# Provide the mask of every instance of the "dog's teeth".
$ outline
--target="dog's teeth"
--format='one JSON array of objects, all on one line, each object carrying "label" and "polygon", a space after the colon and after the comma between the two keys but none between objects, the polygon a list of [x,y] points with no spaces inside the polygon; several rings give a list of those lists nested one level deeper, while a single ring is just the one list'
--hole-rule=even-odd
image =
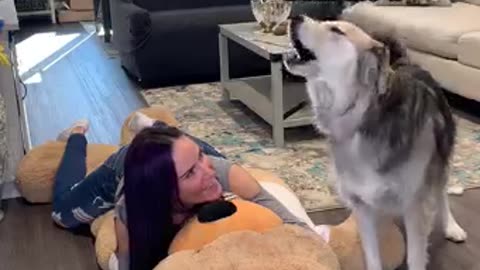
[{"label": "dog's teeth", "polygon": [[298,50],[293,49],[289,51],[286,54],[287,59],[291,59],[296,58],[294,59],[299,59],[300,57],[297,51]]}]

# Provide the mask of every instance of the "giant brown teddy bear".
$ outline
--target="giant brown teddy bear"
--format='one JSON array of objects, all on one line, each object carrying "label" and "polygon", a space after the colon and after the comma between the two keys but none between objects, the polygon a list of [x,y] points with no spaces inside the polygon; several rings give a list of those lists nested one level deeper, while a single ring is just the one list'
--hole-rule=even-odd
[{"label": "giant brown teddy bear", "polygon": [[[270,269],[280,270],[284,269],[353,270],[364,270],[363,254],[355,221],[352,216],[339,226],[324,226],[323,231],[327,231],[328,236],[324,237],[296,226],[282,225],[278,217],[271,210],[237,199],[233,201],[237,209],[235,213],[228,217],[224,217],[206,224],[200,224],[195,216],[179,233],[172,244],[169,257],[160,263],[154,270],[199,269],[201,263],[203,269]],[[65,147],[65,142],[50,141],[31,150],[19,164],[17,172],[17,185],[24,198],[31,203],[51,203],[54,176]],[[106,270],[117,246],[114,230],[114,218],[111,211],[93,221],[91,227],[92,233],[96,237],[95,246],[98,261],[101,268]],[[385,269],[395,269],[404,259],[404,240],[397,227],[392,225],[385,228],[382,238],[382,256],[385,263]],[[91,172],[119,148],[115,145],[89,144],[87,150],[87,173]],[[260,183],[274,183],[274,185],[283,186],[289,199],[284,201],[290,203],[292,194],[288,195],[289,190],[280,178],[268,172],[252,168],[246,168]],[[173,115],[167,110],[161,107],[151,107],[138,110],[151,117],[163,121],[171,125],[178,125]],[[132,116],[133,112],[125,121],[122,127],[120,145],[128,144],[134,136],[126,126]],[[282,202],[282,195],[274,194]],[[194,235],[204,235],[200,239]]]}]

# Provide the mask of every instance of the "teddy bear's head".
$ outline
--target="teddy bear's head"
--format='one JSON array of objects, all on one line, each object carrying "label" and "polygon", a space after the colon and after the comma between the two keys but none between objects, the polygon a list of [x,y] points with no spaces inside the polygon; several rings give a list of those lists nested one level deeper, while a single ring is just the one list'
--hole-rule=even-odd
[{"label": "teddy bear's head", "polygon": [[188,221],[175,237],[169,249],[170,254],[178,251],[192,249],[198,249],[211,242],[223,235],[232,232],[244,230],[263,232],[282,224],[281,219],[274,213],[270,210],[260,205],[238,198],[234,198],[229,200],[222,200],[206,204],[201,207],[196,215]]}]

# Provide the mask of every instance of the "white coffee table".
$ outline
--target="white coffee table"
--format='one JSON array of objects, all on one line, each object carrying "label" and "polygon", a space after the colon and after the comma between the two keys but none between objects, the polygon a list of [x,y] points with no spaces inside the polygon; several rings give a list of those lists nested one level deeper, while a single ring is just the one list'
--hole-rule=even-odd
[{"label": "white coffee table", "polygon": [[[284,135],[284,129],[312,124],[312,116],[308,101],[308,97],[305,90],[305,84],[301,82],[294,82],[285,80],[282,72],[283,60],[286,54],[291,53],[287,36],[278,36],[262,33],[256,22],[225,24],[219,26],[219,45],[221,80],[221,84],[229,100],[239,100],[272,126],[273,139],[276,147],[283,147],[285,142]],[[228,40],[235,42],[269,61],[271,68],[271,75],[231,79],[229,73]]]}]

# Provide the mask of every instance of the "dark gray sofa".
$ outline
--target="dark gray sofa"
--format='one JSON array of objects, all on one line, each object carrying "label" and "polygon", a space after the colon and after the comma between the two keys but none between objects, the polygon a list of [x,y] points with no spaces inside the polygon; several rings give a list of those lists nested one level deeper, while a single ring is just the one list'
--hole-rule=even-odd
[{"label": "dark gray sofa", "polygon": [[[120,52],[122,66],[127,73],[144,87],[180,85],[193,83],[219,81],[218,30],[218,24],[254,21],[249,0],[110,0],[114,47]],[[266,74],[270,71],[268,62],[236,44],[230,43],[231,75],[234,77]],[[319,3],[305,2],[300,4],[295,3],[292,14],[303,13],[317,17],[323,17],[331,15],[332,11]],[[334,12],[339,12],[338,5],[334,5]]]}]

